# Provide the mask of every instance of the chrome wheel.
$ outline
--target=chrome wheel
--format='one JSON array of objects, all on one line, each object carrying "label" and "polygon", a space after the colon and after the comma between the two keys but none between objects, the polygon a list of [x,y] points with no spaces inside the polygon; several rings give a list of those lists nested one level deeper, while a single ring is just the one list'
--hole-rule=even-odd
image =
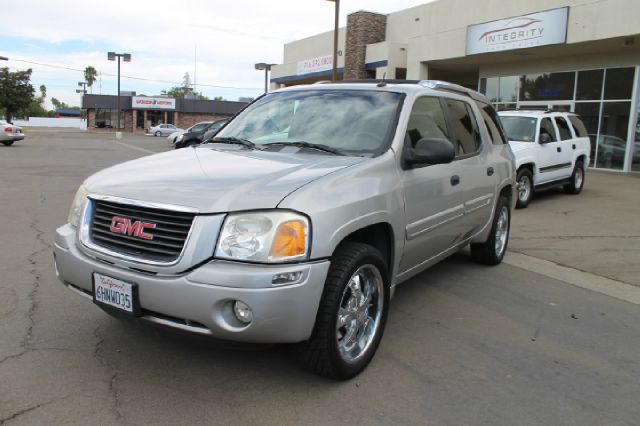
[{"label": "chrome wheel", "polygon": [[368,264],[358,268],[350,278],[345,287],[341,298],[336,323],[336,339],[339,352],[344,361],[351,363],[356,361],[365,354],[371,345],[380,326],[384,304],[382,275],[376,266]]},{"label": "chrome wheel", "polygon": [[530,196],[532,189],[532,185],[529,176],[523,174],[518,182],[518,198],[520,202],[526,203]]},{"label": "chrome wheel", "polygon": [[497,257],[503,256],[502,255],[507,243],[509,228],[509,212],[507,206],[502,206],[498,214],[498,219],[496,224],[495,237],[495,253]]},{"label": "chrome wheel", "polygon": [[584,171],[582,167],[577,167],[574,174],[574,187],[579,190],[582,186],[584,177]]}]

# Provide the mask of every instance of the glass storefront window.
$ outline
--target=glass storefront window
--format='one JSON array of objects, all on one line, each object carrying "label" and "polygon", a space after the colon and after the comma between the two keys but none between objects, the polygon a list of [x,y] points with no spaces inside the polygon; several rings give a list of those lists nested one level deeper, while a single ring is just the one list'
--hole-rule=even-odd
[{"label": "glass storefront window", "polygon": [[495,107],[497,111],[504,111],[517,110],[517,104],[515,103],[508,103],[504,104],[494,104]]},{"label": "glass storefront window", "polygon": [[635,73],[635,68],[611,68],[606,70],[604,97],[605,100],[613,99],[631,99],[632,95],[633,81]]},{"label": "glass storefront window", "polygon": [[519,76],[509,76],[507,77],[499,77],[499,102],[516,102],[518,99],[518,92]]},{"label": "glass storefront window", "polygon": [[[480,79],[480,91],[488,97],[498,111],[511,110],[519,108],[534,109],[550,109],[556,111],[572,111],[579,115],[584,122],[591,144],[591,152],[590,167],[623,170],[629,147],[629,170],[640,172],[640,85],[638,89],[638,111],[630,112],[635,79],[640,79],[636,74],[636,67],[619,67],[563,72],[533,73],[518,76],[488,77]],[[635,125],[635,132],[629,133],[629,119]]]},{"label": "glass storefront window", "polygon": [[625,158],[630,111],[631,102],[607,102],[603,104],[600,131],[598,138],[596,164],[597,167],[604,168],[622,170]]},{"label": "glass storefront window", "polygon": [[603,68],[598,70],[578,71],[578,77],[576,93],[576,100],[600,100],[602,91],[602,82],[604,74]]},{"label": "glass storefront window", "polygon": [[[118,122],[117,109],[103,109],[97,108],[95,115],[95,128],[117,128]],[[120,128],[124,128],[124,111],[120,111]]]},{"label": "glass storefront window", "polygon": [[575,113],[579,115],[586,127],[589,137],[591,145],[590,160],[589,166],[593,167],[595,163],[595,155],[597,143],[597,138],[600,109],[600,102],[576,102],[575,107]]},{"label": "glass storefront window", "polygon": [[633,171],[640,172],[640,107],[636,115],[636,120],[634,144],[631,160],[631,170]]},{"label": "glass storefront window", "polygon": [[484,94],[491,102],[498,102],[498,80],[497,76],[492,78],[482,78],[480,81],[480,92]]},{"label": "glass storefront window", "polygon": [[575,82],[575,72],[559,72],[554,73],[528,74],[520,77],[520,101],[537,101],[566,100],[573,99]]}]

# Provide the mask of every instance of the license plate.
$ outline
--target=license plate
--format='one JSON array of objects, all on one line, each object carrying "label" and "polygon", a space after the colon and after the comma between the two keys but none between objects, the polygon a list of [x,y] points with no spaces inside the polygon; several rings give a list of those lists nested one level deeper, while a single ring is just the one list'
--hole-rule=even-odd
[{"label": "license plate", "polygon": [[138,316],[140,311],[136,284],[126,282],[119,279],[97,273],[93,273],[93,299],[95,303],[129,313]]}]

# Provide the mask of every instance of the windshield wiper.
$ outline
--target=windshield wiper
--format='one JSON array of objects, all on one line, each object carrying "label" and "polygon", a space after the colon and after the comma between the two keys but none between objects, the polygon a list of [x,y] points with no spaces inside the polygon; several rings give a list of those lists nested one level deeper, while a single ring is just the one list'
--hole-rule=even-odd
[{"label": "windshield wiper", "polygon": [[272,143],[262,144],[266,147],[279,145],[284,146],[292,146],[297,147],[314,149],[336,155],[346,155],[343,151],[323,144],[318,144],[302,141],[296,141],[292,142],[274,142]]},{"label": "windshield wiper", "polygon": [[256,149],[256,145],[252,142],[248,140],[240,138],[234,137],[215,137],[210,139],[207,143],[220,143],[235,144],[242,145],[248,148],[252,149]]}]

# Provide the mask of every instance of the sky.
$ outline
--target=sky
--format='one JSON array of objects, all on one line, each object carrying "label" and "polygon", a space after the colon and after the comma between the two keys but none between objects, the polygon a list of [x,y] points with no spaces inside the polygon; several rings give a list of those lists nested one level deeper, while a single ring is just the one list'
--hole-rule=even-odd
[{"label": "sky", "polygon": [[[47,87],[47,108],[52,108],[50,99],[54,97],[70,105],[80,105],[80,94],[76,94],[77,83],[84,80],[82,69],[91,64],[102,74],[91,88],[92,93],[117,94],[117,64],[107,60],[107,52],[130,53],[133,61],[121,64],[121,90],[135,91],[139,94],[154,95],[181,84],[184,74],[188,72],[197,85],[197,91],[210,98],[221,96],[227,100],[236,100],[240,97],[255,97],[264,91],[264,73],[253,68],[256,62],[281,63],[285,43],[334,29],[334,3],[326,0],[283,0],[181,1],[113,0],[98,3],[76,0],[22,0],[19,7],[2,7],[2,24],[0,28],[0,56],[9,57],[9,62],[1,61],[0,66],[8,66],[12,71],[33,68],[31,83],[36,90],[43,84]],[[431,0],[341,0],[340,5],[340,26],[346,25],[346,15],[359,10],[387,13],[426,3]]]}]

